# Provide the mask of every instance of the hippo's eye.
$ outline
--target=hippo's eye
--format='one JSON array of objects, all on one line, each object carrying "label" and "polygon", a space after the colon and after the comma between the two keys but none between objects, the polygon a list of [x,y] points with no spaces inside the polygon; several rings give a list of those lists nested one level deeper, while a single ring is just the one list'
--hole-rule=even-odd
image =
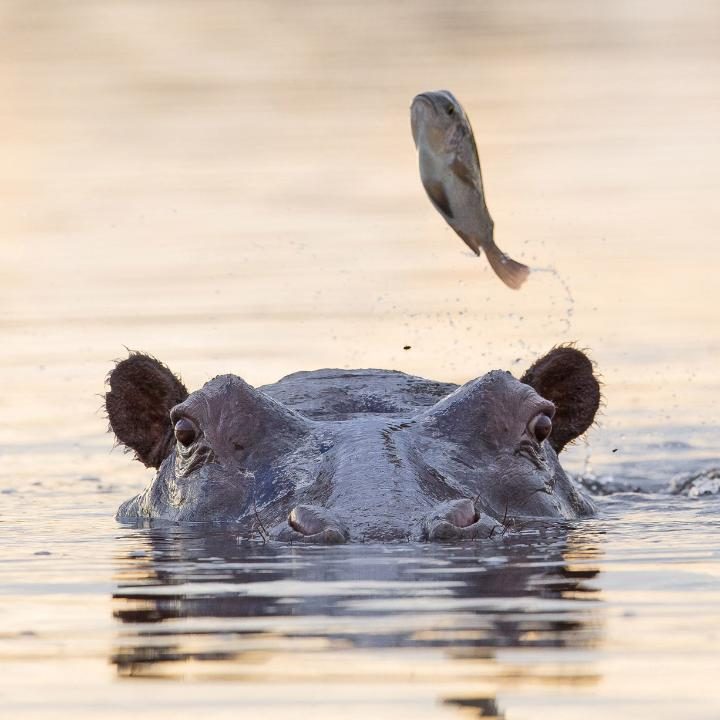
[{"label": "hippo's eye", "polygon": [[544,413],[540,413],[531,420],[528,426],[528,428],[532,436],[540,443],[547,439],[551,433],[552,429],[552,421],[549,415]]},{"label": "hippo's eye", "polygon": [[197,430],[191,421],[186,418],[181,418],[175,423],[174,430],[175,436],[178,442],[185,447],[187,447],[193,443],[197,436]]},{"label": "hippo's eye", "polygon": [[446,111],[449,116],[453,115],[455,111],[453,105],[449,104],[446,108]]}]

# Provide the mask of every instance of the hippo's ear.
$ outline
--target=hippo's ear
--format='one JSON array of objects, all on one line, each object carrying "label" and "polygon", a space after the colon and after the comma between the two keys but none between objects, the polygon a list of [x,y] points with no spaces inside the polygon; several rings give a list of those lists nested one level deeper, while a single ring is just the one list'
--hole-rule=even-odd
[{"label": "hippo's ear", "polygon": [[521,382],[530,385],[542,397],[553,402],[556,408],[549,442],[558,454],[570,442],[584,433],[592,423],[600,403],[600,385],[593,372],[593,364],[584,353],[572,347],[565,346],[556,348],[535,362],[521,378]]},{"label": "hippo's ear", "polygon": [[118,362],[107,378],[109,390],[105,396],[105,405],[111,428],[119,442],[135,452],[137,458],[147,467],[159,467],[173,446],[174,438],[168,411],[188,397],[188,392],[183,384],[167,367],[151,356],[139,353],[131,353],[127,359]]}]

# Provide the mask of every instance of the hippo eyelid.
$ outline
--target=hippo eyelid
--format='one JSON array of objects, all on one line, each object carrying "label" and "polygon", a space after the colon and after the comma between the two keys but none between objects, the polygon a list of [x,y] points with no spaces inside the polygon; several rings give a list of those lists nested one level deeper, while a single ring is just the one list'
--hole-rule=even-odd
[{"label": "hippo eyelid", "polygon": [[181,406],[177,406],[170,410],[169,414],[171,423],[174,427],[180,419],[186,419],[192,423],[197,426],[198,422],[183,408]]},{"label": "hippo eyelid", "polygon": [[548,416],[552,420],[554,417],[556,411],[556,407],[552,402],[548,401],[543,401],[541,407],[537,410],[536,414],[544,414]]},{"label": "hippo eyelid", "polygon": [[174,433],[177,426],[181,421],[185,421],[184,425],[188,425],[192,427],[197,438],[201,433],[201,425],[195,417],[187,412],[184,408],[178,406],[170,411],[170,421]]},{"label": "hippo eyelid", "polygon": [[548,415],[552,421],[556,412],[556,407],[552,402],[540,396],[531,389],[533,388],[527,388],[530,392],[525,395],[522,401],[524,408],[522,412],[524,413],[528,423],[534,419],[537,415],[542,414]]}]

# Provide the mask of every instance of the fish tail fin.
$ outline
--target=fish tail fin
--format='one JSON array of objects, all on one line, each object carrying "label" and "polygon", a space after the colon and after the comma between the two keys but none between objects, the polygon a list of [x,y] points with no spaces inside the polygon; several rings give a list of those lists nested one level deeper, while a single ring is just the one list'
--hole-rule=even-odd
[{"label": "fish tail fin", "polygon": [[485,251],[491,267],[501,280],[508,286],[513,289],[519,289],[527,278],[530,272],[529,267],[514,260],[500,250],[492,239],[482,245]]}]

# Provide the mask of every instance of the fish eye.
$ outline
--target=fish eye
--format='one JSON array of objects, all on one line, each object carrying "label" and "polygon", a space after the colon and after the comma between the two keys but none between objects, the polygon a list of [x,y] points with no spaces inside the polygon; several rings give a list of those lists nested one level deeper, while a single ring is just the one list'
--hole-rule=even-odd
[{"label": "fish eye", "polygon": [[446,111],[449,116],[451,116],[454,114],[455,110],[453,105],[452,104],[448,104],[446,107]]},{"label": "fish eye", "polygon": [[551,433],[552,429],[552,421],[549,415],[545,413],[539,413],[529,423],[528,428],[532,436],[540,443],[547,439]]},{"label": "fish eye", "polygon": [[193,423],[188,419],[183,417],[176,422],[174,426],[174,433],[177,440],[182,446],[187,447],[193,443],[197,436],[197,430]]}]

